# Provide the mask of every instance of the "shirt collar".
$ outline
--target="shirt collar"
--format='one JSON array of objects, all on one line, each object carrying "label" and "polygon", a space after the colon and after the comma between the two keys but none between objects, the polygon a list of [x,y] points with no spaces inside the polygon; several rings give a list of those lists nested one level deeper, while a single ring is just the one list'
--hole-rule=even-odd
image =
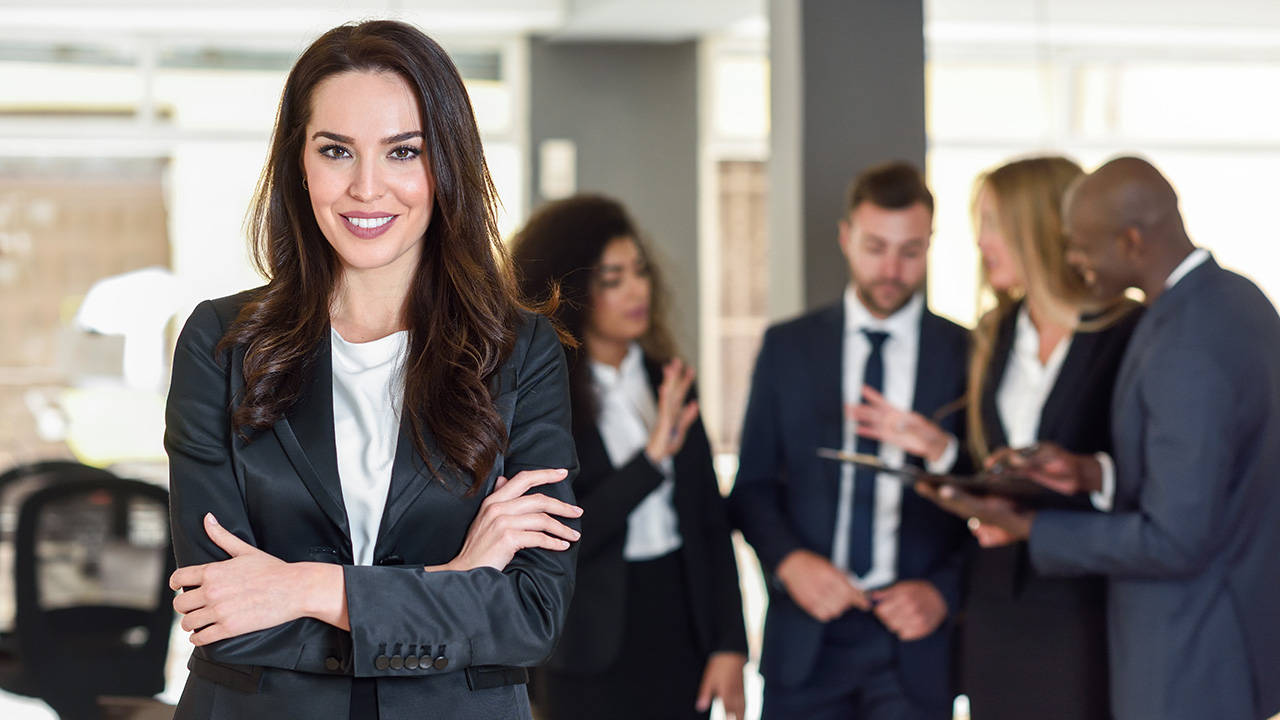
[{"label": "shirt collar", "polygon": [[1166,290],[1171,288],[1186,275],[1197,267],[1202,264],[1210,258],[1210,254],[1205,248],[1196,248],[1178,265],[1165,281],[1164,286]]},{"label": "shirt collar", "polygon": [[904,306],[887,318],[881,319],[872,315],[857,296],[854,286],[850,284],[846,288],[844,295],[845,327],[846,333],[859,332],[864,329],[882,330],[899,339],[911,338],[918,330],[924,307],[923,293],[917,291]]},{"label": "shirt collar", "polygon": [[619,385],[629,379],[633,380],[637,377],[643,379],[643,351],[638,343],[634,342],[629,344],[627,352],[622,361],[617,368],[610,365],[593,360],[588,360],[595,383],[602,388],[612,388]]}]

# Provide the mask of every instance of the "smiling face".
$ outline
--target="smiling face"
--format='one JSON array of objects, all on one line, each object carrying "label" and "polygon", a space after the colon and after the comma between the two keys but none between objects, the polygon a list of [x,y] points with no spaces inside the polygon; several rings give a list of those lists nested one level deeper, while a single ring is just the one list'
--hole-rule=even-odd
[{"label": "smiling face", "polygon": [[406,282],[416,269],[432,211],[435,183],[423,153],[424,135],[418,102],[408,83],[398,75],[385,72],[350,71],[329,77],[317,86],[312,97],[311,118],[306,128],[302,162],[312,207],[320,229],[340,259],[346,279],[353,273],[388,275],[398,284]]},{"label": "smiling face", "polygon": [[607,244],[595,269],[591,284],[591,308],[584,332],[589,352],[593,344],[625,344],[640,339],[648,332],[650,324],[651,283],[648,262],[641,252],[635,240],[629,237],[613,239]]},{"label": "smiling face", "polygon": [[885,319],[902,308],[923,285],[927,267],[927,256],[932,228],[932,213],[921,201],[900,210],[884,208],[870,202],[863,202],[851,211],[848,218],[840,223],[840,246],[848,261],[857,296],[872,315]]},{"label": "smiling face", "polygon": [[1016,256],[1012,251],[1002,229],[996,197],[990,186],[984,185],[980,191],[977,204],[978,216],[978,246],[989,284],[997,292],[1007,293],[1017,288],[1025,287],[1023,272]]}]

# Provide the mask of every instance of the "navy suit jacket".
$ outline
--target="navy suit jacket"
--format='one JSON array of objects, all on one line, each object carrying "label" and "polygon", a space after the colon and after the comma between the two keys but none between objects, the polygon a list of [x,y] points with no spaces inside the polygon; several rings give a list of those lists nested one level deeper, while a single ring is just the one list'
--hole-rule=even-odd
[{"label": "navy suit jacket", "polygon": [[[733,514],[746,539],[754,548],[768,577],[773,577],[779,562],[795,549],[806,549],[830,558],[836,518],[840,464],[817,456],[818,447],[842,447],[842,363],[844,324],[843,304],[833,305],[768,329],[757,360],[741,441],[740,466],[730,500]],[[897,579],[927,579],[939,589],[952,612],[958,607],[961,549],[968,535],[963,523],[907,488],[902,497]],[[822,640],[824,626],[795,604],[778,582],[772,582],[760,670],[767,681],[790,687],[802,685],[810,674]],[[922,314],[914,409],[928,417],[965,395],[969,331],[926,310]],[[908,691],[921,702],[933,705],[950,703],[949,662],[950,622],[926,638],[900,645],[899,659]],[[939,420],[943,428],[963,438],[963,412],[952,412]]]},{"label": "navy suit jacket", "polygon": [[[249,294],[199,304],[178,339],[166,416],[165,444],[170,458],[173,539],[179,567],[227,559],[205,534],[201,520],[208,511],[239,538],[287,562],[316,561],[343,564],[350,633],[308,617],[194,649],[191,672],[176,718],[239,718],[298,717],[347,720],[353,677],[375,678],[380,717],[492,718],[530,716],[520,666],[541,664],[552,652],[572,593],[576,547],[568,551],[524,550],[501,572],[487,568],[461,572],[425,572],[422,566],[444,564],[457,555],[477,510],[498,476],[539,468],[569,468],[571,478],[537,489],[572,503],[571,481],[577,466],[570,428],[565,356],[547,320],[526,313],[513,351],[498,373],[496,406],[509,431],[509,444],[476,494],[465,498],[466,485],[458,472],[440,469],[441,480],[432,479],[402,427],[372,566],[355,566],[336,460],[329,342],[321,341],[306,397],[272,428],[245,440],[233,434],[228,413],[243,387],[243,346],[215,355],[214,350]],[[443,455],[429,441],[431,466],[441,468]]]},{"label": "navy suit jacket", "polygon": [[1102,573],[1108,575],[1108,625],[1112,680],[1112,708],[1118,720],[1261,719],[1280,711],[1280,437],[1280,321],[1273,306],[1251,281],[1220,267],[1210,258],[1157,298],[1137,326],[1119,371],[1111,409],[1117,485],[1113,513],[1042,512],[1035,520],[1030,541],[1031,559],[1040,572],[1060,574]]}]

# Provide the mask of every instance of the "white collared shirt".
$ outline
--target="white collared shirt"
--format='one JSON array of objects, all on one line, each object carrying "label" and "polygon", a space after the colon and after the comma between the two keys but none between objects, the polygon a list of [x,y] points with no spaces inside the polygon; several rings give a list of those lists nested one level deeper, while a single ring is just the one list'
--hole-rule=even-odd
[{"label": "white collared shirt", "polygon": [[[853,287],[849,285],[844,294],[845,321],[842,360],[842,399],[846,409],[861,402],[864,371],[872,346],[862,330],[884,331],[889,335],[881,349],[884,371],[882,394],[888,403],[901,409],[913,407],[917,371],[920,327],[924,305],[923,294],[917,293],[898,312],[885,319],[875,318],[859,300]],[[901,482],[885,473],[876,476],[876,506],[873,516],[872,545],[872,564],[867,573],[857,579],[859,586],[870,589],[889,585],[897,580],[896,572],[903,486]],[[842,466],[832,557],[831,561],[839,568],[847,570],[855,476],[853,464],[845,462]],[[905,452],[899,447],[881,442],[878,455],[887,466],[898,467],[904,464]],[[856,423],[846,410],[843,421],[844,451],[854,452],[856,447]],[[954,462],[957,444],[954,439],[938,463],[928,463],[930,472],[946,472]]]},{"label": "white collared shirt", "polygon": [[404,330],[367,343],[350,343],[331,328],[333,403],[337,465],[350,532],[354,564],[371,566],[389,489],[399,433],[400,417],[403,401],[403,370],[401,361],[406,350],[408,333]]},{"label": "white collared shirt", "polygon": [[1032,321],[1027,307],[1023,304],[1017,314],[1013,341],[1008,362],[996,395],[997,409],[1009,448],[1024,448],[1036,442],[1044,406],[1056,382],[1072,342],[1073,334],[1068,334],[1061,339],[1043,365],[1039,360],[1040,338],[1038,330]]},{"label": "white collared shirt", "polygon": [[[622,468],[644,451],[657,415],[657,407],[643,363],[643,353],[638,344],[632,343],[618,368],[589,360],[598,403],[597,426],[611,463],[616,468]],[[630,512],[623,556],[628,561],[640,561],[662,557],[679,548],[682,543],[673,502],[674,488],[673,461],[668,457],[658,468],[666,478]]]},{"label": "white collared shirt", "polygon": [[1171,288],[1186,275],[1194,269],[1208,260],[1211,256],[1208,250],[1201,248],[1195,248],[1173,271],[1168,277],[1163,285],[1166,290]]}]

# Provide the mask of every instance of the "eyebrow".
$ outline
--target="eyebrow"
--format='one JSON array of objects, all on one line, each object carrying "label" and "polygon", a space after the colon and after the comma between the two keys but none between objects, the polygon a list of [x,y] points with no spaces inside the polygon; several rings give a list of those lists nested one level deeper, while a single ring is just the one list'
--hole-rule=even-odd
[{"label": "eyebrow", "polygon": [[[407,140],[417,138],[424,139],[424,132],[415,130],[416,131],[408,131],[384,138],[379,143],[383,145],[388,145],[403,142]],[[313,140],[320,138],[325,138],[337,142],[349,144],[355,144],[354,138],[347,136],[327,131],[318,131],[310,138]]]}]

